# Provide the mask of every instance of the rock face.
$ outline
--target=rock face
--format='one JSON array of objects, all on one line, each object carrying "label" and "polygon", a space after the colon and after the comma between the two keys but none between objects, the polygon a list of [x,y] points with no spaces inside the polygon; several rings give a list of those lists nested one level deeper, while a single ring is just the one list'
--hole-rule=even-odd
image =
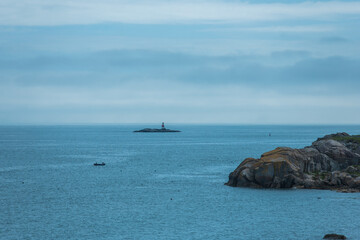
[{"label": "rock face", "polygon": [[306,147],[302,149],[294,149],[286,147],[279,147],[274,150],[263,154],[260,159],[248,158],[243,161],[229,176],[229,180],[225,185],[237,187],[285,188],[290,188],[295,187],[299,188],[326,189],[338,190],[344,192],[360,192],[360,136],[350,136],[347,132],[328,135],[313,142],[311,146]]}]

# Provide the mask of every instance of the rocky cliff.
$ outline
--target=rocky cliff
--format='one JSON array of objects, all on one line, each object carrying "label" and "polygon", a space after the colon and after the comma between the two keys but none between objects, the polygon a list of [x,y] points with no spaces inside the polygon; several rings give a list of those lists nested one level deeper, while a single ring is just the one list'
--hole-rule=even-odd
[{"label": "rocky cliff", "polygon": [[225,185],[237,187],[283,188],[290,188],[295,187],[299,188],[322,189],[329,189],[347,192],[360,192],[360,135],[352,136],[346,133],[330,134],[318,139],[309,146],[302,149],[294,149],[286,147],[280,147],[263,154],[260,159],[248,158],[243,161],[229,176],[229,180]]}]

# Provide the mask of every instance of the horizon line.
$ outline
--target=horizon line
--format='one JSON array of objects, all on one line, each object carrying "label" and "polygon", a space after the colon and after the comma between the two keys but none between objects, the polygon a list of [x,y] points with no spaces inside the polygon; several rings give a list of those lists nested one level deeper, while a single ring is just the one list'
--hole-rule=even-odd
[{"label": "horizon line", "polygon": [[[226,126],[360,126],[360,123],[189,123],[169,122],[165,122],[165,125],[190,125],[217,126],[221,125]],[[138,126],[141,125],[161,125],[162,122],[156,123],[152,122],[144,123],[129,123],[123,122],[125,123],[0,123],[0,126],[57,126],[100,126],[129,125],[129,126],[134,125]]]}]

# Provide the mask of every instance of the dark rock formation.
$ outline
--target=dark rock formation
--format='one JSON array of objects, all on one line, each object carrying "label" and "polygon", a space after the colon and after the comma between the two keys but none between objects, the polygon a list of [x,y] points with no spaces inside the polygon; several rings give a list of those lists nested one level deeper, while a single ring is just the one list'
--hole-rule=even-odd
[{"label": "dark rock formation", "polygon": [[162,122],[161,127],[161,129],[151,128],[146,128],[141,130],[137,130],[133,132],[145,132],[149,133],[150,131],[150,133],[157,132],[181,132],[178,130],[173,130],[165,128],[165,124],[166,123]]},{"label": "dark rock formation", "polygon": [[182,132],[178,130],[174,130],[163,128],[159,129],[149,128],[145,128],[145,129],[133,131],[136,132]]},{"label": "dark rock formation", "polygon": [[243,161],[229,176],[229,180],[226,185],[237,187],[285,188],[290,188],[294,187],[301,188],[324,189],[330,189],[345,192],[360,192],[360,136],[350,136],[346,132],[328,135],[313,142],[311,146],[306,147],[302,149],[294,149],[286,147],[280,147],[263,154],[260,159],[248,158]]},{"label": "dark rock formation", "polygon": [[347,239],[346,236],[337,234],[327,234],[322,238],[325,239],[329,239],[336,240]]}]

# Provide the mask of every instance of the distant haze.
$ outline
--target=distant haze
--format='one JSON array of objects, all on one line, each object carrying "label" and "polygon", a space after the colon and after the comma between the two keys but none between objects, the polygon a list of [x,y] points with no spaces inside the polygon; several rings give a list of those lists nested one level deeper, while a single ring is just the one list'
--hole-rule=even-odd
[{"label": "distant haze", "polygon": [[133,1],[95,0],[61,1],[30,0],[24,1],[2,0],[0,6],[0,124],[158,123],[217,123],[240,124],[360,124],[360,1],[273,1],[269,0],[255,1],[224,0],[204,1]]}]

